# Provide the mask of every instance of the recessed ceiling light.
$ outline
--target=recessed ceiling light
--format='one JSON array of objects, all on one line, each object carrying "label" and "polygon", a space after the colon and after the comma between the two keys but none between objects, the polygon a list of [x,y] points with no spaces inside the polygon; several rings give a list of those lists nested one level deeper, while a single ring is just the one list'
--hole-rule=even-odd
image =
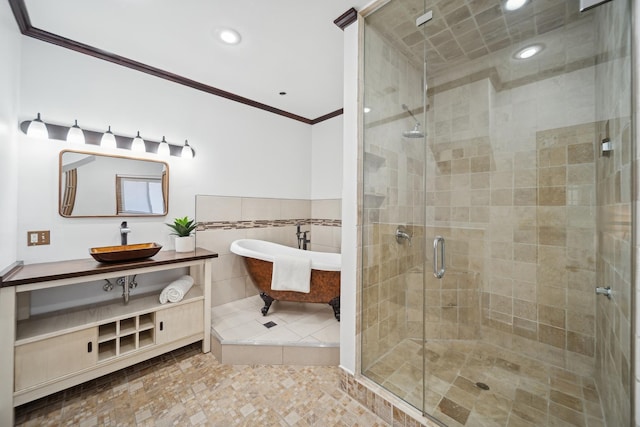
[{"label": "recessed ceiling light", "polygon": [[518,9],[522,7],[526,4],[527,0],[506,0],[505,5],[504,5],[506,10],[509,11],[513,11]]},{"label": "recessed ceiling light", "polygon": [[544,49],[544,45],[540,44],[534,44],[536,45],[531,45],[523,48],[519,50],[514,54],[514,58],[519,59],[528,59],[539,53]]},{"label": "recessed ceiling light", "polygon": [[371,110],[372,109],[368,107],[364,107],[364,112],[365,114],[370,112]]},{"label": "recessed ceiling light", "polygon": [[234,45],[240,43],[241,37],[239,33],[235,30],[227,28],[223,28],[225,29],[220,29],[216,30],[216,34],[219,39],[224,43]]}]

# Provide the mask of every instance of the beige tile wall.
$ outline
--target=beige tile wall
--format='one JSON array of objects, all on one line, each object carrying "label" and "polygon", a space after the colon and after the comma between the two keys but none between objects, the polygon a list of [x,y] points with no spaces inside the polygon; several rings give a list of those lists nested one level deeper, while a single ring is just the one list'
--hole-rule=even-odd
[{"label": "beige tile wall", "polygon": [[[212,276],[212,306],[216,306],[257,294],[258,292],[247,273],[242,258],[230,252],[230,245],[235,240],[245,238],[265,240],[297,248],[295,219],[305,224],[300,229],[310,231],[311,244],[309,249],[325,252],[340,252],[340,200],[305,200],[233,197],[204,195],[197,195],[196,200],[196,219],[199,224],[205,224],[207,228],[201,226],[196,233],[196,245],[218,253],[219,257],[213,261]],[[323,225],[323,220],[333,220]]]}]

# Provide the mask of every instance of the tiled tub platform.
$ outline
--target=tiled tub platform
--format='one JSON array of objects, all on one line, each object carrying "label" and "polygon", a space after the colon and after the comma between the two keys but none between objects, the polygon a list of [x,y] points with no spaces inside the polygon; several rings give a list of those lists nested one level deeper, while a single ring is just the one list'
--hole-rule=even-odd
[{"label": "tiled tub platform", "polygon": [[279,301],[274,302],[267,316],[260,314],[264,303],[259,295],[250,297],[212,308],[212,352],[221,363],[228,364],[310,365],[329,366],[337,366],[339,362],[339,323],[335,318],[331,306],[324,304],[283,302]]}]

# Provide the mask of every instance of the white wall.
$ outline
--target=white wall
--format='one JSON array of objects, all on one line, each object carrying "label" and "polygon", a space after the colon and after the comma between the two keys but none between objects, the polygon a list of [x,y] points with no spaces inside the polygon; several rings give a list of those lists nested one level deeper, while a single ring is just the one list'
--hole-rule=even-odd
[{"label": "white wall", "polygon": [[17,127],[17,115],[19,100],[18,96],[20,63],[20,34],[10,9],[8,2],[0,2],[0,67],[0,225],[0,271],[12,264],[17,258],[17,246],[16,242],[18,238],[17,229],[17,176],[17,162],[18,152],[15,131]]},{"label": "white wall", "polygon": [[[144,138],[159,141],[164,135],[170,143],[180,143],[187,139],[197,152],[194,161],[170,158],[170,184],[169,213],[166,218],[128,218],[132,232],[129,236],[130,243],[154,241],[172,249],[173,243],[165,223],[174,217],[195,214],[194,194],[305,199],[311,198],[311,175],[309,171],[312,131],[309,125],[208,94],[30,38],[22,38],[21,120],[31,119],[40,111],[44,120],[69,126],[76,118],[81,127],[99,131],[111,125],[114,133],[133,136],[139,130]],[[57,206],[58,152],[69,145],[61,141],[32,139],[20,133],[18,160],[19,167],[18,236],[25,235],[28,230],[51,230],[51,246],[28,247],[18,239],[18,257],[27,263],[87,257],[88,247],[120,244],[119,225],[122,218],[68,219],[59,216]]]},{"label": "white wall", "polygon": [[311,169],[311,199],[337,199],[341,198],[342,190],[342,167],[343,147],[342,143],[343,139],[343,116],[341,115],[312,126]]}]

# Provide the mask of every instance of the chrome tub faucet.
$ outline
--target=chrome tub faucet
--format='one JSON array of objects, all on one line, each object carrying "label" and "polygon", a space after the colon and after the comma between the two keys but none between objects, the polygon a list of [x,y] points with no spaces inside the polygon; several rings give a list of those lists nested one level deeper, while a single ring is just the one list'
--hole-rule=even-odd
[{"label": "chrome tub faucet", "polygon": [[307,233],[311,232],[309,230],[305,231],[301,231],[301,226],[298,222],[298,224],[296,224],[296,230],[297,228],[296,234],[298,242],[298,248],[300,249],[307,250],[307,244],[310,243],[310,239],[307,238]]}]

